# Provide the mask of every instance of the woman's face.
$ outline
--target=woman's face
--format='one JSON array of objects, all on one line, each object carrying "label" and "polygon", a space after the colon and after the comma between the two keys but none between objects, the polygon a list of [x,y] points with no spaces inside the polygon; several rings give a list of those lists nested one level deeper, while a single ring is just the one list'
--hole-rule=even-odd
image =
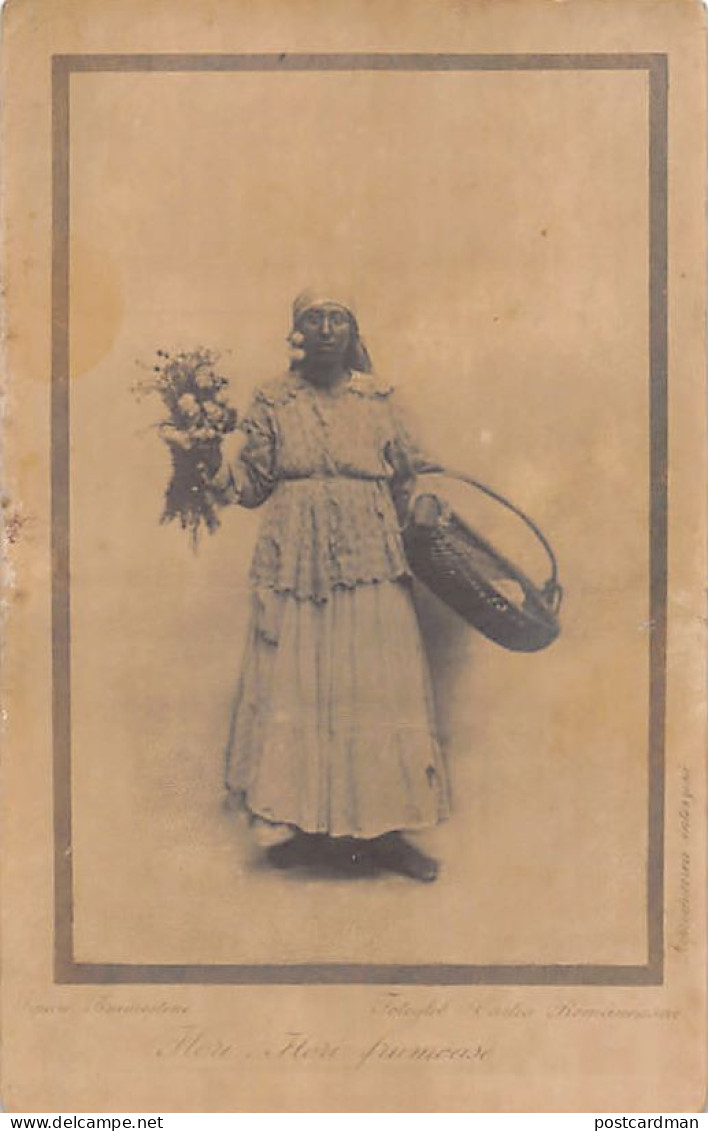
[{"label": "woman's face", "polygon": [[334,303],[321,303],[308,308],[298,320],[297,328],[303,336],[303,346],[307,359],[312,361],[333,363],[343,360],[350,342],[352,331],[350,316],[344,308]]}]

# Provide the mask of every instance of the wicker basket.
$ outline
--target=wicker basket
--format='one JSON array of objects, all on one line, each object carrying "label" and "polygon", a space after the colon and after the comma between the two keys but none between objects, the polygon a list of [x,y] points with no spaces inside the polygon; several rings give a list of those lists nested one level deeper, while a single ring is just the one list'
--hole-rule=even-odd
[{"label": "wicker basket", "polygon": [[[508,649],[521,652],[533,652],[546,648],[560,633],[558,615],[563,593],[557,577],[557,563],[551,547],[539,529],[522,511],[496,492],[468,476],[441,468],[437,472],[462,481],[484,493],[517,515],[533,532],[549,556],[552,573],[541,589],[434,494],[418,494],[409,510],[403,525],[403,540],[411,570],[436,596],[491,640]],[[510,579],[517,583],[524,595],[519,604],[506,596],[496,584],[501,579]]]}]

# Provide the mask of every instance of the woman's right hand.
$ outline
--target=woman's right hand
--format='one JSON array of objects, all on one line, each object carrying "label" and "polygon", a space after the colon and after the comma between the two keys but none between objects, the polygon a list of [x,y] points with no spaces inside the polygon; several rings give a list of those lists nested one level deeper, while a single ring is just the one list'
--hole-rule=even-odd
[{"label": "woman's right hand", "polygon": [[161,437],[174,454],[189,454],[196,460],[208,477],[212,478],[218,473],[222,463],[221,446],[220,438],[207,441],[197,439],[188,431],[170,424],[160,425],[159,432]]},{"label": "woman's right hand", "polygon": [[158,432],[161,438],[173,452],[186,452],[191,451],[194,445],[192,438],[187,430],[177,428],[177,427],[171,424],[161,424],[158,428]]}]

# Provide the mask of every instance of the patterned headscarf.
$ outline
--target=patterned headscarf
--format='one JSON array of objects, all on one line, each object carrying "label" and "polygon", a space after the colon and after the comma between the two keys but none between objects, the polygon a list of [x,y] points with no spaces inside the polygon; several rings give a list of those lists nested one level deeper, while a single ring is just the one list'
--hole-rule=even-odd
[{"label": "patterned headscarf", "polygon": [[343,295],[309,288],[302,291],[295,299],[293,305],[293,324],[297,325],[301,317],[312,307],[324,304],[335,305],[345,310],[351,318],[355,319],[354,303]]}]

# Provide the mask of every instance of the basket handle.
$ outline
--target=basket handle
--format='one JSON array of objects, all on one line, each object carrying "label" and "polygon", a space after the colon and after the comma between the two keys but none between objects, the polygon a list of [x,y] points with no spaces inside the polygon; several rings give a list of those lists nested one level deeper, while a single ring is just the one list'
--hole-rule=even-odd
[{"label": "basket handle", "polygon": [[561,604],[563,592],[558,580],[558,569],[556,557],[546,537],[534,521],[521,509],[500,493],[469,475],[442,465],[427,464],[417,474],[440,474],[463,482],[485,494],[512,512],[526,524],[543,547],[550,561],[551,575],[542,588],[542,593],[548,605],[554,613],[558,612]]}]

